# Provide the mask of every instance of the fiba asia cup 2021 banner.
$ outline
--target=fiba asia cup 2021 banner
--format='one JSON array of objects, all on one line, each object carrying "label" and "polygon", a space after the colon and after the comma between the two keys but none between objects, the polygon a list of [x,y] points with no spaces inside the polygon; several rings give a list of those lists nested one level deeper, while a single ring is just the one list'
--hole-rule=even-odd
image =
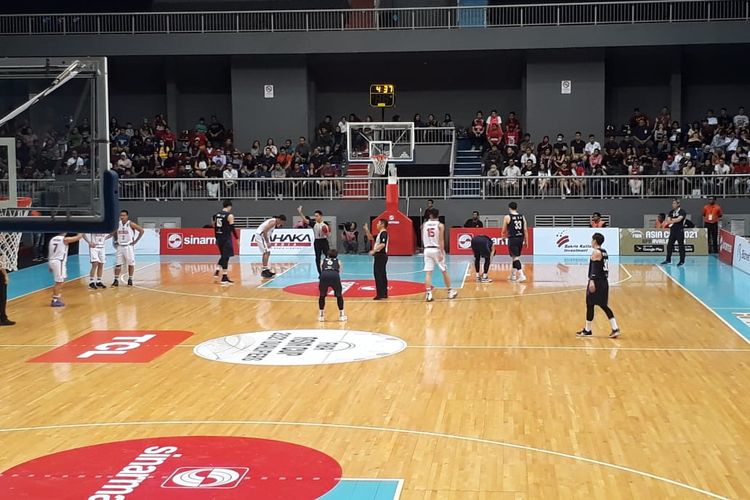
[{"label": "fiba asia cup 2021 banner", "polygon": [[[450,251],[451,255],[472,255],[471,241],[474,236],[481,235],[485,235],[489,237],[493,240],[495,247],[495,251],[497,255],[506,255],[508,250],[507,239],[502,237],[500,228],[450,228]],[[534,239],[533,230],[529,227],[529,243],[522,248],[522,255],[532,255],[534,252]]]},{"label": "fiba asia cup 2021 banner", "polygon": [[619,228],[586,228],[570,227],[558,228],[534,228],[534,255],[543,255],[588,256],[592,249],[591,243],[593,234],[598,232],[604,235],[605,239],[603,246],[607,251],[609,255],[620,255],[620,249]]},{"label": "fiba asia cup 2021 banner", "polygon": [[[670,233],[670,229],[622,228],[620,231],[620,255],[666,255],[667,245]],[[707,236],[707,230],[704,228],[690,228],[684,230],[685,238],[685,247],[686,253],[695,256],[703,256],[708,255]],[[673,251],[677,251],[676,243]]]},{"label": "fiba asia cup 2021 banner", "polygon": [[[314,255],[314,245],[313,247],[314,235],[312,229],[278,229],[274,230],[270,238],[271,244],[271,252],[275,255]],[[255,234],[255,229],[241,230],[240,245],[240,255],[261,255],[257,244],[252,241]]]}]

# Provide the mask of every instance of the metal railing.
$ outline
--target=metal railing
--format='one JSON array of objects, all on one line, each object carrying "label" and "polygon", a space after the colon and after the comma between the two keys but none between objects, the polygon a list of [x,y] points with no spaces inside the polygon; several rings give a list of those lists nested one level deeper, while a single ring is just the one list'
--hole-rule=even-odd
[{"label": "metal railing", "polygon": [[[639,199],[657,197],[699,197],[713,195],[719,197],[750,197],[750,175],[728,175],[724,176],[650,176],[541,177],[510,179],[494,177],[416,177],[399,179],[401,197],[406,199],[417,198],[475,198],[480,199],[503,198],[537,199],[550,198],[626,198]],[[371,178],[239,179],[232,182],[203,179],[162,179],[158,180],[124,179],[120,180],[120,197],[124,200],[172,200],[225,198],[262,200],[349,199],[384,199],[387,178]]]},{"label": "metal railing", "polygon": [[415,137],[415,144],[420,145],[449,145],[453,142],[456,131],[454,127],[415,127],[414,131]]},{"label": "metal railing", "polygon": [[[490,199],[499,198],[542,199],[548,198],[609,199],[637,199],[667,197],[683,198],[713,196],[725,198],[750,198],[750,175],[672,176],[652,176],[525,177],[521,178],[487,177],[399,177],[400,196],[405,199],[446,199],[455,198]],[[242,178],[233,180],[198,178],[119,179],[120,200],[200,200],[225,198],[259,200],[297,200],[320,199],[341,200],[384,199],[387,178],[336,177],[332,178]],[[51,179],[18,181],[18,195],[32,198],[36,207],[43,194],[55,190],[58,183]],[[0,182],[0,196],[7,192],[7,180]],[[82,179],[77,182],[92,182]]]},{"label": "metal railing", "polygon": [[539,5],[507,5],[501,6],[307,10],[200,12],[101,13],[0,15],[0,35],[138,34],[284,32],[441,29],[469,28],[657,23],[704,22],[735,20],[750,21],[750,0],[648,0],[644,1],[619,1],[588,3],[551,3]]}]

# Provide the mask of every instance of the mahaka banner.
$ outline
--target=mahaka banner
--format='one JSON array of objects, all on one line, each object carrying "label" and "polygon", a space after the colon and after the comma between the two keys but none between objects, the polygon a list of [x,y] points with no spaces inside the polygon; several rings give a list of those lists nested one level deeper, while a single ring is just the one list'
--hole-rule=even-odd
[{"label": "mahaka banner", "polygon": [[[314,255],[314,249],[313,242],[314,238],[313,229],[276,229],[272,234],[270,240],[271,246],[270,250],[273,255]],[[240,245],[240,255],[261,255],[257,245],[253,240],[256,230],[254,229],[243,229],[241,232]]]},{"label": "mahaka banner", "polygon": [[[638,228],[620,228],[620,255],[666,255],[667,245],[670,233],[670,229]],[[706,228],[692,228],[684,230],[685,236],[685,249],[687,254],[698,256],[708,255],[707,232]],[[676,243],[673,252],[679,252]]]}]

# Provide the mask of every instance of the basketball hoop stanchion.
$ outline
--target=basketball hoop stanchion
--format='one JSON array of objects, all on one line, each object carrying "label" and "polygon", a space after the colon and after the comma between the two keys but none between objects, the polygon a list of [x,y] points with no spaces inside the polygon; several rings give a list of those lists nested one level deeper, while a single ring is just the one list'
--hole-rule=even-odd
[{"label": "basketball hoop stanchion", "polygon": [[[375,235],[377,231],[377,219],[383,219],[387,220],[389,224],[388,229],[389,236],[388,243],[389,249],[388,251],[389,255],[409,256],[414,255],[416,247],[416,242],[415,233],[411,219],[399,210],[399,191],[398,180],[395,166],[391,165],[388,169],[388,182],[386,186],[386,209],[372,222],[372,231]],[[383,173],[385,173],[385,167],[383,167]],[[387,164],[387,157],[384,164]]]},{"label": "basketball hoop stanchion", "polygon": [[[10,271],[14,271],[18,270],[18,255],[22,233],[18,232],[0,232],[0,266],[6,270]],[[25,217],[29,215],[29,208],[32,203],[32,199],[27,197],[17,197],[17,207],[8,207],[0,208],[0,215],[7,217],[15,217],[13,218]]]}]

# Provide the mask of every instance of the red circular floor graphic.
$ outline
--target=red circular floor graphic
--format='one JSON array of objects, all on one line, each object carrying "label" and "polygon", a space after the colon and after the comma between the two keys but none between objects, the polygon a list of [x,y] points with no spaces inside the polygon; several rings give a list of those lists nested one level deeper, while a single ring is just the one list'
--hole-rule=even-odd
[{"label": "red circular floor graphic", "polygon": [[291,443],[254,438],[211,436],[185,436],[181,437],[160,437],[108,443],[73,449],[37,458],[9,469],[0,475],[0,498],[113,500],[164,499],[204,500],[250,498],[260,500],[282,499],[297,500],[315,499],[332,489],[341,477],[342,469],[334,459],[316,450]]},{"label": "red circular floor graphic", "polygon": [[[370,297],[374,297],[376,292],[375,284],[375,280],[342,280],[343,296],[355,298]],[[425,292],[424,284],[410,281],[401,281],[389,280],[388,295],[393,296],[411,295]],[[319,295],[319,282],[311,282],[309,283],[301,283],[285,287],[283,290],[289,293],[300,295],[315,296]],[[329,290],[328,296],[333,296],[333,292]]]}]

